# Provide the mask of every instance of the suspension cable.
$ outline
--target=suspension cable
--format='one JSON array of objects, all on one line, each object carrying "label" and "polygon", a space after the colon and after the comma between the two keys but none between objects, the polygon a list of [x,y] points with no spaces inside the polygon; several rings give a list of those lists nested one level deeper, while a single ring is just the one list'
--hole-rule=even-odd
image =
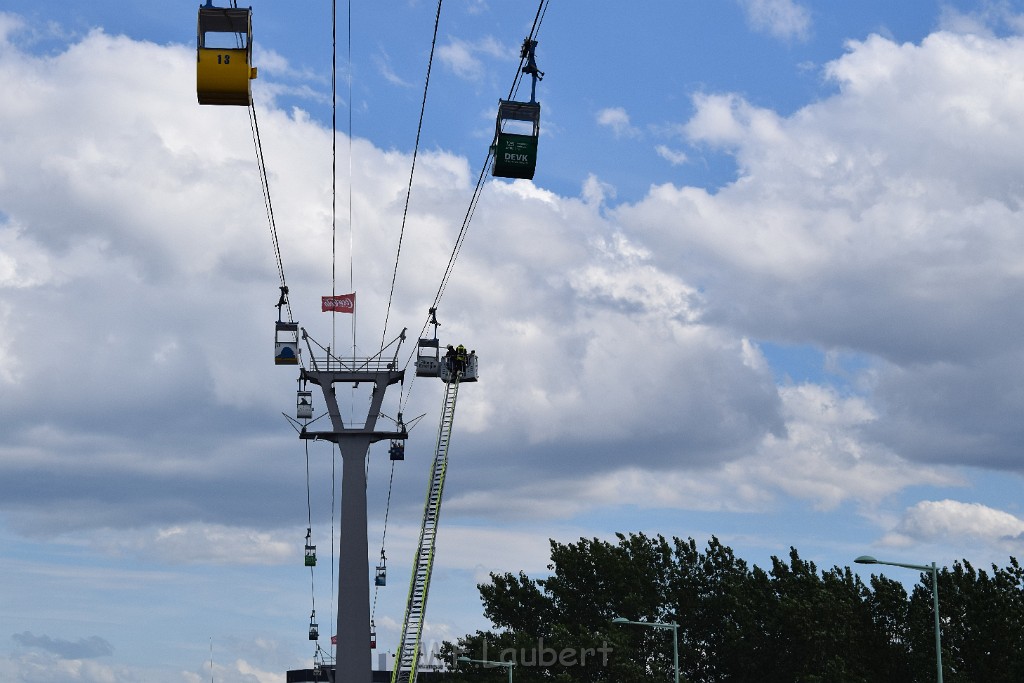
[{"label": "suspension cable", "polygon": [[[337,133],[336,115],[337,105],[336,75],[337,69],[336,30],[337,26],[336,13],[336,0],[332,0],[331,7],[332,49],[331,83],[332,95],[331,111],[332,125],[331,204],[332,219],[331,224],[331,293],[332,297],[336,295],[336,247],[337,219],[336,199],[337,195],[337,147],[336,143]],[[332,312],[331,319],[332,326],[331,345],[335,349],[336,314]]]},{"label": "suspension cable", "polygon": [[[248,108],[251,130],[255,148],[266,212],[279,280],[281,287],[287,287],[286,282],[275,218],[272,203],[269,183],[264,156],[262,148],[257,115],[255,106],[251,101]],[[285,298],[288,322],[293,322],[293,317],[290,302]]]},{"label": "suspension cable", "polygon": [[307,503],[307,518],[308,526],[311,527],[311,506],[310,483],[309,454],[308,440],[304,440],[305,448],[306,470],[306,481]]},{"label": "suspension cable", "polygon": [[438,0],[431,46],[429,55],[421,105],[405,201],[401,226],[394,264],[381,343],[382,349],[387,335],[387,328],[396,282],[397,272],[408,214],[409,205],[414,175],[425,111],[433,58],[436,45],[442,0]]},{"label": "suspension cable", "polygon": [[[395,467],[395,461],[391,460],[391,470],[383,528],[381,544],[381,558],[385,559],[385,546],[389,514]],[[371,612],[371,622],[374,620],[377,603],[378,594],[380,586],[375,581],[374,596]]]},{"label": "suspension cable", "polygon": [[336,449],[332,446],[331,452],[332,470],[331,505],[331,604],[335,611],[332,614],[332,623],[337,623],[337,602],[335,598],[335,587],[337,583],[335,572],[336,563],[335,554],[335,522],[336,500],[336,482],[337,478],[336,467],[336,455],[340,455],[340,446]]},{"label": "suspension cable", "polygon": [[[332,256],[331,275],[331,296],[337,295],[337,104],[338,100],[337,87],[337,15],[336,0],[332,0],[331,13],[332,36],[331,82],[332,160],[332,207],[331,252]],[[353,195],[353,146],[352,142],[353,130],[352,91],[353,74],[352,61],[352,4],[350,0],[347,4],[347,40],[348,90],[348,119],[347,123],[348,151],[348,211],[349,245],[349,291],[354,292],[354,233],[352,203]],[[357,312],[353,309],[350,321],[352,354],[354,359],[356,344],[356,318]],[[336,349],[336,312],[332,312],[332,322],[331,347]]]},{"label": "suspension cable", "polygon": [[[436,310],[439,306],[453,272],[454,266],[466,237],[471,222],[485,187],[486,174],[492,163],[494,152],[493,147],[489,147],[485,160],[481,167],[475,187],[444,273],[430,308]],[[535,40],[539,34],[540,28],[551,0],[539,0],[538,8],[527,40]],[[522,68],[527,58],[522,54],[507,99],[513,99],[520,85],[523,73]],[[404,410],[407,405],[415,379],[414,377],[400,402]],[[420,330],[420,338],[430,323],[429,315]],[[417,351],[413,350],[408,357],[404,367],[408,366]]]},{"label": "suspension cable", "polygon": [[[381,345],[383,351],[395,288],[421,135],[434,53],[436,46],[442,0],[438,0],[433,33],[401,226],[389,294]],[[250,101],[249,116],[276,265],[281,286],[286,288],[286,282],[257,117],[254,105]],[[332,295],[336,295],[337,183],[336,173],[337,165],[336,137],[337,133],[336,108],[337,97],[336,76],[336,0],[332,0],[332,262],[331,277]],[[437,308],[445,291],[485,185],[485,176],[493,157],[493,148],[489,148],[442,279],[434,298],[432,308]],[[350,241],[349,286],[354,289],[354,232],[352,222],[352,78],[349,74],[349,114],[348,118],[349,168],[348,208]],[[337,488],[336,458],[332,447],[331,526],[331,605],[335,607],[335,523]],[[528,40],[533,40],[537,35],[550,0],[540,0]],[[393,460],[382,537],[382,558],[384,553],[394,474]],[[307,519],[311,529],[311,504],[308,441],[306,451]],[[351,72],[352,10],[348,1],[348,61]],[[523,57],[509,93],[509,100],[513,97],[521,81]],[[315,613],[315,585],[311,566],[311,596]],[[355,319],[353,314],[352,329],[353,355],[355,352]],[[290,303],[286,300],[288,320],[293,321]],[[371,620],[375,612],[378,595],[375,591]],[[332,317],[332,348],[335,342],[334,326]],[[424,331],[429,321],[424,323]]]},{"label": "suspension cable", "polygon": [[[311,538],[311,506],[310,483],[309,452],[308,440],[305,441],[306,477],[307,505],[307,546],[312,545]],[[312,613],[315,614],[315,589],[314,566],[312,563],[309,567],[310,571]]]},{"label": "suspension cable", "polygon": [[[486,172],[492,162],[494,151],[491,146],[478,176],[478,180],[465,215],[447,266],[431,307],[437,309],[446,288],[469,227],[482,193],[485,183]],[[540,0],[528,40],[533,40],[537,37],[550,0]],[[511,100],[517,91],[523,75],[522,68],[526,57],[522,55],[507,99]]]},{"label": "suspension cable", "polygon": [[[354,283],[354,241],[353,218],[353,184],[354,180],[353,169],[353,88],[354,73],[352,58],[352,2],[348,0],[347,36],[348,92],[348,175],[349,179],[348,190],[349,257],[349,292],[355,292]],[[355,358],[357,322],[357,311],[353,309],[351,321],[351,330],[352,356]]]}]

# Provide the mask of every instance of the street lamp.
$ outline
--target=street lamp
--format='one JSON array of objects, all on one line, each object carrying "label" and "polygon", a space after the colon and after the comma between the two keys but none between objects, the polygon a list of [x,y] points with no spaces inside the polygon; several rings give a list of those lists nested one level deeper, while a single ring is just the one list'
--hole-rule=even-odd
[{"label": "street lamp", "polygon": [[680,677],[678,655],[678,624],[673,622],[669,623],[631,621],[621,617],[616,617],[612,619],[612,623],[621,624],[637,625],[647,627],[662,629],[671,629],[673,636],[673,655],[674,677],[675,683],[679,683]]},{"label": "street lamp", "polygon": [[864,555],[856,558],[854,563],[863,564],[874,564],[887,565],[917,570],[931,573],[935,632],[937,683],[943,683],[943,677],[941,655],[941,639],[938,590],[938,577],[936,565],[933,561],[930,565],[920,565],[877,560],[873,557]]},{"label": "street lamp", "polygon": [[478,660],[471,659],[462,655],[456,660],[460,663],[477,663],[482,665],[495,667],[499,666],[506,667],[508,671],[508,683],[512,683],[512,669],[516,664],[513,662]]}]

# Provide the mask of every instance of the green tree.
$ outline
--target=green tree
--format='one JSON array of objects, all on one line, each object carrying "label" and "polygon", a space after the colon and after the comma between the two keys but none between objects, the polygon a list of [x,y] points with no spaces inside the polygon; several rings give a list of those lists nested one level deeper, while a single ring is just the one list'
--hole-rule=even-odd
[{"label": "green tree", "polygon": [[[976,570],[969,561],[963,560],[941,570],[938,577],[943,654],[944,678],[949,683],[966,683],[980,681],[998,683],[1024,681],[1024,583],[1020,566],[1015,558],[1011,557],[1009,567],[1001,569],[993,564],[991,576],[984,570]],[[922,575],[923,585],[915,588],[911,600],[913,613],[919,617],[916,623],[923,627],[921,616],[927,615],[931,629],[927,633],[934,634],[930,575]],[[924,638],[917,637],[922,651],[919,663],[929,651],[934,661],[934,640],[929,648],[925,648]]]},{"label": "green tree", "polygon": [[869,644],[870,651],[875,653],[876,670],[880,676],[879,680],[892,681],[914,681],[913,670],[909,662],[910,644],[908,636],[908,623],[909,611],[908,594],[901,583],[889,577],[872,575],[870,581],[870,594],[866,600],[873,624],[872,634],[876,641]]},{"label": "green tree", "polygon": [[[702,550],[694,540],[617,534],[615,543],[589,538],[568,545],[551,541],[550,576],[534,579],[523,573],[492,574],[490,582],[479,586],[485,613],[495,630],[468,635],[445,647],[447,658],[463,654],[475,659],[514,661],[516,683],[543,683],[672,681],[672,630],[612,624],[617,615],[633,621],[678,623],[680,679],[689,683],[910,683],[934,680],[934,638],[930,576],[924,574],[909,596],[901,583],[875,575],[867,585],[847,567],[821,571],[791,548],[786,561],[773,556],[770,570],[751,567],[713,536]],[[1013,557],[1008,567],[977,572],[966,560],[939,573],[945,670],[947,683],[1024,681],[1024,571]],[[499,683],[505,669],[459,668],[457,680]]]}]

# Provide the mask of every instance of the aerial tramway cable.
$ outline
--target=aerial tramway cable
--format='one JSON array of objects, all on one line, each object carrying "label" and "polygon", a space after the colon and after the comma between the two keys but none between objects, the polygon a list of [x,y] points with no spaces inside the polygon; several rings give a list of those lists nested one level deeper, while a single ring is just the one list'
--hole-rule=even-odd
[{"label": "aerial tramway cable", "polygon": [[435,17],[435,21],[424,86],[422,99],[406,195],[401,226],[390,287],[387,308],[381,342],[381,349],[383,349],[387,334],[387,327],[396,283],[397,273],[408,213],[414,175],[424,117],[431,72],[437,37],[441,8],[443,0],[438,0]]},{"label": "aerial tramway cable", "polygon": [[[488,169],[492,162],[494,151],[490,146],[479,173],[477,181],[445,270],[429,310],[432,311],[419,331],[421,338],[431,322],[431,317],[439,306],[445,292],[456,262],[482,194]],[[536,40],[551,0],[540,0],[527,40]],[[521,55],[514,79],[509,91],[508,99],[513,99],[521,83],[526,55]],[[407,405],[415,378],[414,377],[402,401],[403,408]],[[410,364],[415,354],[414,349],[406,360],[405,368]]]},{"label": "aerial tramway cable", "polygon": [[[337,109],[337,19],[336,0],[332,0],[332,57],[331,78],[332,100],[331,110],[332,128],[332,200],[331,251],[332,255],[331,276],[331,296],[337,296]],[[348,194],[349,260],[349,291],[354,291],[354,237],[352,203],[353,193],[353,173],[352,150],[353,121],[351,104],[352,98],[352,23],[351,0],[349,0],[347,12],[347,59],[350,75],[348,82]],[[353,357],[356,349],[356,310],[351,313],[351,341]],[[332,314],[332,348],[336,347],[336,314]]]},{"label": "aerial tramway cable", "polygon": [[[381,542],[381,556],[383,561],[385,550],[387,529],[395,467],[395,461],[392,459],[387,499],[383,526],[383,530]],[[373,602],[371,612],[371,622],[374,621],[379,588],[382,586],[375,581]]]},{"label": "aerial tramway cable", "polygon": [[[385,349],[385,343],[406,226],[417,157],[423,125],[433,59],[436,46],[442,0],[438,0],[432,39],[402,219],[382,335],[381,350]],[[248,109],[252,134],[260,176],[261,186],[278,276],[283,295],[281,305],[287,307],[287,321],[294,322],[290,303],[287,299],[287,287],[266,165],[261,143],[258,119],[254,104],[250,101]],[[332,0],[332,223],[331,230],[332,252],[331,285],[332,295],[336,295],[337,263],[337,24],[336,2]],[[493,158],[493,150],[489,149],[443,276],[433,301],[432,310],[437,308],[445,291],[482,193],[486,171]],[[354,252],[352,147],[353,119],[351,103],[352,83],[350,77],[348,126],[349,160],[348,214],[349,230],[349,286],[354,292]],[[331,603],[335,610],[335,514],[337,473],[335,460],[332,456],[331,524]],[[550,0],[540,0],[528,41],[536,37]],[[393,460],[382,537],[382,559],[384,554],[394,472]],[[307,519],[311,533],[311,501],[308,443],[306,450]],[[352,12],[350,0],[348,6],[348,60],[351,69],[352,55]],[[510,98],[517,89],[522,77],[522,61],[510,91]],[[312,617],[315,613],[315,583],[311,565],[311,598],[313,605]],[[356,319],[352,316],[352,347],[355,354]],[[335,342],[334,321],[332,317],[332,348]],[[375,592],[373,608],[375,614],[377,596]]]},{"label": "aerial tramway cable", "polygon": [[[331,107],[332,125],[332,147],[331,181],[332,199],[331,212],[332,216],[331,231],[331,295],[336,296],[336,270],[337,196],[337,125],[336,121],[337,103],[336,75],[337,67],[336,35],[337,31],[336,1],[332,0],[331,7],[332,47],[331,87],[332,95]],[[332,314],[331,318],[332,326],[332,349],[336,344],[336,314]]]},{"label": "aerial tramway cable", "polygon": [[[280,285],[283,292],[287,292],[287,287],[273,207],[265,161],[262,149],[258,121],[254,104],[250,104],[248,108],[251,128],[257,159],[266,212]],[[287,318],[289,322],[293,322],[293,317],[290,303],[285,296],[283,304],[287,307]]]},{"label": "aerial tramway cable", "polygon": [[[278,277],[282,294],[279,304],[279,324],[284,316],[282,308],[287,309],[287,322],[294,323],[293,313],[287,295],[288,291],[272,199],[265,157],[263,151],[258,119],[254,103],[250,99],[248,108],[250,125],[260,179],[261,187]],[[337,187],[337,150],[336,141],[337,131],[336,108],[337,103],[336,2],[332,0],[332,237],[332,295],[336,293]],[[336,462],[332,456],[331,520],[331,603],[336,611],[335,590],[336,581],[335,568],[335,522],[337,491],[336,486],[337,479]],[[350,245],[349,284],[353,286],[354,263],[352,229],[352,114],[350,105],[349,112],[349,215]],[[312,522],[308,440],[305,447],[306,467],[307,519],[307,552],[311,546]],[[315,621],[315,548],[310,566],[311,593],[310,640],[318,640],[319,635]],[[348,16],[349,60],[351,65],[351,2],[349,2]],[[353,354],[355,351],[355,320],[353,315],[352,332]],[[317,642],[315,658],[323,652]],[[332,319],[332,348],[335,339]],[[237,8],[237,0],[232,0],[232,6]],[[390,505],[390,488],[389,484],[388,506]],[[351,103],[351,79],[349,89]],[[386,512],[385,519],[385,534],[387,516]]]},{"label": "aerial tramway cable", "polygon": [[[307,509],[307,540],[306,544],[307,552],[311,544],[311,535],[312,531],[311,512],[310,478],[309,461],[309,450],[308,441],[305,441],[306,477]],[[315,560],[315,550],[312,564],[307,560],[310,571],[311,605],[311,614],[315,614],[315,578],[314,574]]]},{"label": "aerial tramway cable", "polygon": [[[445,271],[431,307],[436,310],[439,306],[452,272],[477,206],[484,187],[487,168],[492,162],[494,149],[489,148],[475,188]],[[527,40],[535,40],[538,34],[550,0],[540,0],[531,30]],[[523,75],[522,67],[527,57],[521,56],[519,66],[509,92],[508,99],[512,99],[517,91]]]},{"label": "aerial tramway cable", "polygon": [[[444,0],[438,0],[430,50],[425,78],[420,111],[404,205],[402,220],[395,257],[380,348],[383,352],[387,335],[387,329],[395,288],[402,247],[407,220],[418,151],[422,131],[433,60],[436,44],[442,4]],[[385,555],[386,537],[394,475],[394,461],[392,459],[381,544],[382,563]],[[371,612],[371,624],[374,618],[380,584],[375,580],[373,605]],[[350,131],[349,138],[350,152],[349,157],[351,170],[351,93],[350,95],[349,118]],[[351,8],[349,18],[349,60],[351,64]],[[351,225],[351,171],[350,169],[349,206]],[[366,466],[368,471],[369,463],[367,458]],[[353,349],[355,343],[353,330]],[[398,402],[401,406],[401,396]]]}]

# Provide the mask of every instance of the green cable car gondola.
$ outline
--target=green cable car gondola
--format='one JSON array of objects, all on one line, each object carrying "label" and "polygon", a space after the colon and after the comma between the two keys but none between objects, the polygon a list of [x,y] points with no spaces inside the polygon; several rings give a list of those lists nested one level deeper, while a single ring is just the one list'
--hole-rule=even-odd
[{"label": "green cable car gondola", "polygon": [[[496,127],[496,139],[492,174],[497,177],[525,179],[532,179],[536,170],[540,116],[540,103],[526,103],[503,100],[499,100],[499,106]],[[521,132],[512,132],[504,129],[508,121],[521,121],[532,125],[532,129]]]},{"label": "green cable car gondola", "polygon": [[307,531],[304,552],[304,565],[308,567],[316,566],[316,546],[311,541],[311,528],[308,528]]},{"label": "green cable car gondola", "polygon": [[522,71],[532,77],[530,102],[521,102],[509,100],[499,100],[494,147],[494,161],[491,173],[496,177],[527,179],[532,179],[536,170],[538,142],[540,127],[540,105],[536,100],[536,83],[543,78],[543,73],[538,70],[535,60],[536,41],[525,39],[520,56],[527,62]]}]

